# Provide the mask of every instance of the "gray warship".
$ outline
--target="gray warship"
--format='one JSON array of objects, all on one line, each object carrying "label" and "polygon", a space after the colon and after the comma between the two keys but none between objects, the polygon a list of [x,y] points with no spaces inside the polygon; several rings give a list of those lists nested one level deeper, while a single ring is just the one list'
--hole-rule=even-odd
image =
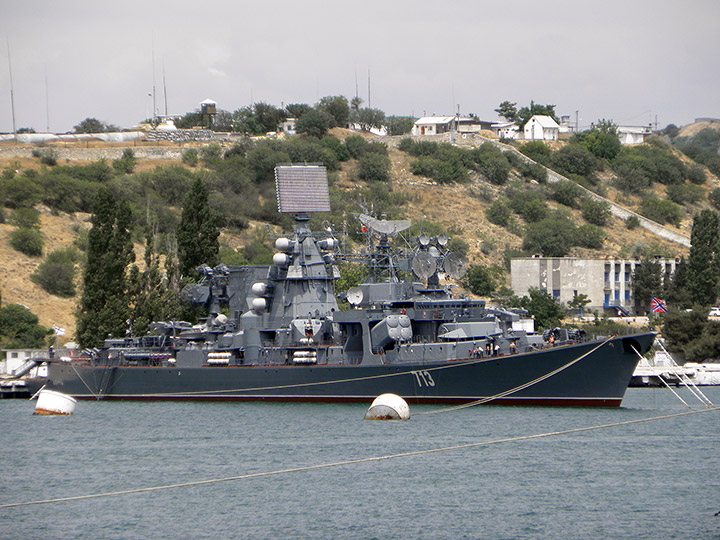
[{"label": "gray warship", "polygon": [[[421,235],[411,252],[400,253],[392,246],[394,237],[410,226],[410,221],[390,221],[365,215],[358,216],[372,243],[364,254],[353,256],[338,254],[338,241],[330,230],[314,234],[309,227],[309,213],[330,211],[326,171],[322,165],[285,165],[275,168],[279,211],[294,214],[294,233],[276,240],[272,266],[200,266],[201,280],[183,291],[184,299],[208,308],[208,317],[197,325],[176,321],[154,323],[147,335],[105,340],[104,346],[83,358],[50,362],[45,387],[83,399],[181,400],[254,400],[341,402],[369,402],[382,393],[395,393],[411,403],[461,403],[480,402],[521,405],[619,406],[641,355],[649,349],[656,335],[651,332],[586,341],[582,331],[559,329],[540,335],[520,329],[521,312],[487,307],[483,300],[453,295],[451,287],[441,285],[440,273],[459,278],[465,270],[465,261],[447,250],[447,238]],[[339,277],[338,258],[368,262],[367,281],[336,296],[334,284]]]}]

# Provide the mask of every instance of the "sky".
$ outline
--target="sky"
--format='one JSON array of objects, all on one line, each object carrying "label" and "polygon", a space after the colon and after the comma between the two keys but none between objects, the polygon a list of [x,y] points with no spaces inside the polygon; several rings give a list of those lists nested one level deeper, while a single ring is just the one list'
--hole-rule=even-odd
[{"label": "sky", "polygon": [[525,107],[531,103],[554,104],[557,115],[568,115],[582,127],[603,118],[621,125],[687,125],[699,117],[720,117],[720,3],[716,0],[607,0],[601,3],[572,0],[283,0],[122,0],[1,0],[0,13],[0,133],[13,131],[13,107],[16,127],[63,133],[89,117],[130,129],[153,113],[184,114],[198,109],[201,100],[214,99],[218,107],[231,112],[257,101],[271,104],[314,103],[326,95],[360,96],[366,105],[383,110],[388,115],[474,114],[487,121],[500,119],[494,111],[505,99]]}]

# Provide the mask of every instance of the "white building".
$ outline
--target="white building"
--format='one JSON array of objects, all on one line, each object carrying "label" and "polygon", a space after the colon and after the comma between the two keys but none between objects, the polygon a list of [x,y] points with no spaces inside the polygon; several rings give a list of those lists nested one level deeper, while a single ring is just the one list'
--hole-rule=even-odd
[{"label": "white building", "polygon": [[555,120],[552,117],[543,115],[535,115],[525,124],[524,131],[524,136],[525,140],[557,140],[559,136],[559,126]]},{"label": "white building", "polygon": [[618,126],[617,130],[617,134],[621,144],[625,145],[642,144],[652,133],[651,126]]},{"label": "white building", "polygon": [[296,126],[297,118],[288,118],[280,123],[277,127],[277,133],[285,133],[288,135],[294,135],[296,132]]},{"label": "white building", "polygon": [[[551,295],[560,302],[567,303],[580,294],[585,294],[591,301],[585,308],[601,312],[606,311],[614,315],[621,313],[625,315],[645,315],[645,313],[636,313],[632,277],[636,266],[640,264],[641,259],[587,258],[556,258],[533,257],[511,259],[511,288],[517,296],[527,296],[530,288],[537,288]],[[680,259],[656,258],[665,277],[673,274]]]},{"label": "white building", "polygon": [[[5,374],[13,377],[27,361],[34,358],[48,358],[48,349],[9,349],[1,351],[5,356],[5,360],[0,361],[0,373]],[[31,370],[27,376],[32,377],[40,377],[47,376],[47,365],[42,365]]]},{"label": "white building", "polygon": [[455,116],[431,116],[429,117],[422,117],[415,122],[412,131],[412,135],[434,135],[449,132],[452,128],[452,124],[455,120]]},{"label": "white building", "polygon": [[494,133],[500,138],[505,139],[510,139],[514,140],[519,139],[520,135],[520,131],[518,125],[512,122],[506,122],[502,123],[496,123],[492,124],[491,128]]}]

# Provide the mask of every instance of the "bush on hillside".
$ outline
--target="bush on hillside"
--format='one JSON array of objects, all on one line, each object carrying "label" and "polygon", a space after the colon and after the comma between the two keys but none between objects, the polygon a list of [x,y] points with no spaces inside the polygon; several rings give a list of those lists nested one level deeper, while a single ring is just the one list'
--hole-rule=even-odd
[{"label": "bush on hillside", "polygon": [[674,184],[666,186],[666,194],[668,199],[682,206],[699,202],[705,198],[705,190],[702,186],[694,184],[682,183],[684,184]]},{"label": "bush on hillside", "polygon": [[550,196],[552,199],[562,204],[571,208],[578,208],[580,205],[580,200],[582,199],[584,192],[582,188],[573,182],[563,181],[558,181],[549,186]]},{"label": "bush on hillside", "polygon": [[605,226],[608,220],[611,216],[610,206],[607,202],[587,197],[582,200],[581,206],[583,218],[589,223],[601,227]]},{"label": "bush on hillside", "polygon": [[182,162],[186,165],[192,167],[198,166],[199,158],[198,153],[196,149],[191,148],[182,153]]},{"label": "bush on hillside", "polygon": [[9,222],[14,225],[20,228],[38,228],[40,224],[40,213],[34,208],[15,208],[10,214]]},{"label": "bush on hillside", "polygon": [[508,224],[512,211],[509,202],[506,198],[501,197],[495,200],[488,208],[485,213],[488,220],[492,223],[499,226],[506,227]]},{"label": "bush on hillside", "polygon": [[77,262],[77,252],[72,248],[67,249],[62,249],[51,252],[31,276],[31,280],[39,285],[46,291],[51,294],[61,297],[71,297],[75,295],[74,277],[75,273],[75,262]]},{"label": "bush on hillside", "polygon": [[18,251],[32,257],[41,257],[44,244],[43,236],[40,230],[33,228],[18,228],[10,233],[9,238],[10,245],[17,251]]},{"label": "bush on hillside", "polygon": [[531,141],[519,147],[519,149],[524,155],[541,164],[545,165],[549,164],[552,151],[548,145],[541,141]]},{"label": "bush on hillside", "polygon": [[660,199],[654,196],[650,196],[642,201],[640,211],[641,215],[646,217],[661,224],[670,223],[676,226],[679,226],[683,216],[682,208],[674,202]]},{"label": "bush on hillside", "polygon": [[380,153],[370,152],[366,152],[358,159],[358,174],[361,179],[368,181],[387,181],[390,177],[390,169],[391,163],[389,157]]}]

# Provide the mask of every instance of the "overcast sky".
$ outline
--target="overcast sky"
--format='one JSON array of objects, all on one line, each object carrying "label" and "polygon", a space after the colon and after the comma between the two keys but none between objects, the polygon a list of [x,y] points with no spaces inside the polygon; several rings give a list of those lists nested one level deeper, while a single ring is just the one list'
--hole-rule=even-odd
[{"label": "overcast sky", "polygon": [[322,96],[342,94],[351,99],[357,93],[370,105],[392,115],[450,115],[458,109],[491,121],[498,118],[494,110],[502,102],[555,104],[557,114],[578,115],[581,127],[603,117],[624,125],[690,123],[700,116],[720,117],[720,0],[609,0],[593,3],[573,0],[363,0],[273,0],[251,1],[126,0],[113,2],[97,0],[1,0],[0,5],[0,132],[12,132],[10,70],[13,80],[16,126],[64,133],[89,116],[128,129],[152,114],[154,85],[158,113],[164,113],[163,65],[169,114],[192,112],[206,97],[217,101],[219,108],[231,111],[260,100],[270,104],[315,103]]}]

